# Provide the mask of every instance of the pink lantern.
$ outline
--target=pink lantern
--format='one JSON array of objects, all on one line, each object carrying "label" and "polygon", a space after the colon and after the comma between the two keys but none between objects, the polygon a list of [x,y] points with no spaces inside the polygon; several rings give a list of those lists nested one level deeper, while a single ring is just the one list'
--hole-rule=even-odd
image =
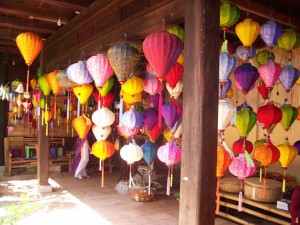
[{"label": "pink lantern", "polygon": [[123,125],[119,126],[118,127],[118,133],[122,136],[127,139],[131,138],[135,135],[140,131],[140,127],[137,127],[134,129],[133,130],[128,127],[127,127]]},{"label": "pink lantern", "polygon": [[70,80],[80,85],[91,83],[93,80],[93,79],[88,70],[85,62],[83,61],[78,61],[78,62],[71,65],[67,68],[67,73],[69,80]]},{"label": "pink lantern", "polygon": [[184,70],[182,65],[180,63],[176,62],[171,68],[166,77],[166,80],[168,84],[169,84],[171,88],[175,88],[175,87],[179,80],[181,80],[181,79],[183,75],[183,70]]},{"label": "pink lantern", "polygon": [[183,50],[183,44],[181,40],[175,35],[169,33],[165,31],[161,31],[148,35],[143,42],[143,51],[147,60],[154,71],[154,74],[158,79],[163,80],[167,75],[167,74],[171,68],[176,62],[179,56]]},{"label": "pink lantern", "polygon": [[111,66],[107,56],[104,54],[98,54],[96,55],[91,57],[86,61],[87,68],[91,75],[94,80],[95,83],[98,88],[102,88],[106,82],[113,74],[113,70]]},{"label": "pink lantern", "polygon": [[266,85],[266,86],[268,89],[272,89],[275,83],[278,79],[280,75],[282,70],[279,64],[271,60],[259,67],[259,72],[262,79]]},{"label": "pink lantern", "polygon": [[154,95],[162,92],[164,88],[164,86],[163,82],[159,81],[155,76],[151,76],[151,77],[145,79],[144,82],[144,91],[147,93],[151,95]]},{"label": "pink lantern", "polygon": [[178,148],[174,141],[172,139],[170,143],[167,143],[159,148],[157,152],[157,155],[160,161],[165,162],[169,169],[167,183],[167,195],[170,195],[170,187],[172,186],[173,168],[174,164],[180,162],[181,158],[181,151],[179,147]]},{"label": "pink lantern", "polygon": [[[248,154],[248,160],[245,155],[246,154],[239,154],[239,156],[234,158],[229,166],[229,171],[240,180],[240,189],[239,196],[238,211],[241,212],[242,210],[242,196],[243,182],[247,177],[251,176],[255,173],[256,169],[256,166],[254,162]],[[248,161],[250,160],[253,165],[251,165]]]}]

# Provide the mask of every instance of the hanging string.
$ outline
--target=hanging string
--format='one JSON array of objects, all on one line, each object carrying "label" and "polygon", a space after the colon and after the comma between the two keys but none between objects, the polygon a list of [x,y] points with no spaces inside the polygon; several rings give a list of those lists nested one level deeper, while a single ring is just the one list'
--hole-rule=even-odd
[{"label": "hanging string", "polygon": [[220,179],[218,176],[217,181],[216,192],[217,202],[216,209],[216,213],[217,215],[220,211]]},{"label": "hanging string", "polygon": [[162,31],[165,31],[165,18],[163,18],[162,21]]},{"label": "hanging string", "polygon": [[102,172],[101,185],[102,189],[104,186],[104,161],[103,159],[102,168]]},{"label": "hanging string", "polygon": [[166,196],[167,194],[169,197],[170,193],[170,167],[169,165],[168,170],[167,184]]}]

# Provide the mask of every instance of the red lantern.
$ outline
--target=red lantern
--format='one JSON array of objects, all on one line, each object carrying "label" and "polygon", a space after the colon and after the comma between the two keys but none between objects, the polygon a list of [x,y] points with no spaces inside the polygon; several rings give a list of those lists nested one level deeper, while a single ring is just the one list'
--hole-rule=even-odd
[{"label": "red lantern", "polygon": [[275,106],[273,102],[267,102],[257,110],[257,120],[262,127],[267,129],[268,133],[271,133],[271,131],[269,128],[274,125],[275,125],[281,121],[282,117],[282,113],[279,107]]},{"label": "red lantern", "polygon": [[[266,85],[262,79],[260,78],[259,77],[257,84],[257,88],[260,94],[265,101],[268,98],[269,94],[269,90],[266,86]],[[272,89],[273,88],[270,88],[270,93]]]},{"label": "red lantern", "polygon": [[114,98],[114,96],[112,92],[110,92],[104,97],[100,96],[98,91],[97,91],[93,93],[93,96],[96,102],[99,102],[100,100],[100,107],[98,108],[105,107],[109,107],[112,102],[113,102]]},{"label": "red lantern", "polygon": [[172,89],[174,89],[179,80],[182,78],[183,74],[183,67],[180,63],[176,62],[172,68],[171,68],[166,77],[166,80],[169,85]]},{"label": "red lantern", "polygon": [[237,154],[241,154],[245,153],[245,149],[250,155],[253,150],[253,146],[252,142],[246,139],[241,137],[241,138],[234,142],[232,148],[233,151]]},{"label": "red lantern", "polygon": [[161,133],[161,132],[163,128],[159,126],[158,125],[157,123],[153,128],[152,130],[147,130],[146,128],[146,130],[148,133],[152,141],[155,142]]}]

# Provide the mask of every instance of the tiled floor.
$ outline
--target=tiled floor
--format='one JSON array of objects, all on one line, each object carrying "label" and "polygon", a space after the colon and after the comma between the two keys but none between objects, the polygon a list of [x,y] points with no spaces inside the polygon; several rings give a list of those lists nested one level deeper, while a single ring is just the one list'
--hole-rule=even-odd
[{"label": "tiled floor", "polygon": [[[38,224],[49,225],[58,225],[62,224],[67,225],[120,225],[173,225],[178,224],[178,219],[179,201],[174,197],[169,197],[163,194],[158,195],[153,202],[147,202],[145,203],[132,201],[129,195],[120,195],[114,188],[118,181],[119,173],[106,174],[104,188],[101,188],[100,172],[93,173],[90,178],[83,180],[74,179],[72,174],[67,173],[51,172],[49,182],[54,188],[53,193],[43,194],[37,194],[35,187],[37,183],[36,175],[18,175],[11,177],[0,177],[1,184],[0,195],[2,199],[0,202],[1,209],[0,213],[3,217],[3,205],[18,200],[21,193],[26,193],[31,196],[31,200],[27,207],[28,209],[32,206],[37,209],[32,210],[31,214],[22,219],[19,224],[24,225],[34,225]],[[236,224],[217,217],[214,224],[225,225]]]}]

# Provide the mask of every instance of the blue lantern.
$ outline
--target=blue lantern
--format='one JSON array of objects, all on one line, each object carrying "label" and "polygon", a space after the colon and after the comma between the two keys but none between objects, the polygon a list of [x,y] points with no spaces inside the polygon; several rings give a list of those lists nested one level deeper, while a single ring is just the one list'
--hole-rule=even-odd
[{"label": "blue lantern", "polygon": [[143,123],[144,119],[143,114],[139,112],[134,109],[130,109],[130,110],[125,112],[122,116],[122,125],[123,125],[131,129],[132,130],[136,128],[141,126]]},{"label": "blue lantern", "polygon": [[281,73],[279,77],[279,79],[283,86],[287,93],[288,92],[289,92],[294,85],[298,79],[300,74],[299,75],[299,70],[291,65],[292,64],[289,64],[283,68]]},{"label": "blue lantern", "polygon": [[148,165],[152,164],[152,163],[154,160],[155,159],[158,147],[156,144],[150,141],[147,141],[146,143],[141,146],[141,147],[143,151],[143,157],[144,159]]},{"label": "blue lantern", "polygon": [[256,53],[256,50],[254,46],[252,46],[248,49],[247,49],[242,45],[240,46],[236,49],[236,53],[239,58],[243,61],[246,62],[251,58],[255,57]]},{"label": "blue lantern", "polygon": [[223,86],[227,82],[230,75],[233,71],[236,65],[236,61],[234,57],[232,56],[227,52],[221,52],[219,56],[219,81]]},{"label": "blue lantern", "polygon": [[268,21],[260,27],[260,35],[262,39],[270,50],[276,45],[278,39],[282,32],[282,26],[279,24],[273,21]]}]

